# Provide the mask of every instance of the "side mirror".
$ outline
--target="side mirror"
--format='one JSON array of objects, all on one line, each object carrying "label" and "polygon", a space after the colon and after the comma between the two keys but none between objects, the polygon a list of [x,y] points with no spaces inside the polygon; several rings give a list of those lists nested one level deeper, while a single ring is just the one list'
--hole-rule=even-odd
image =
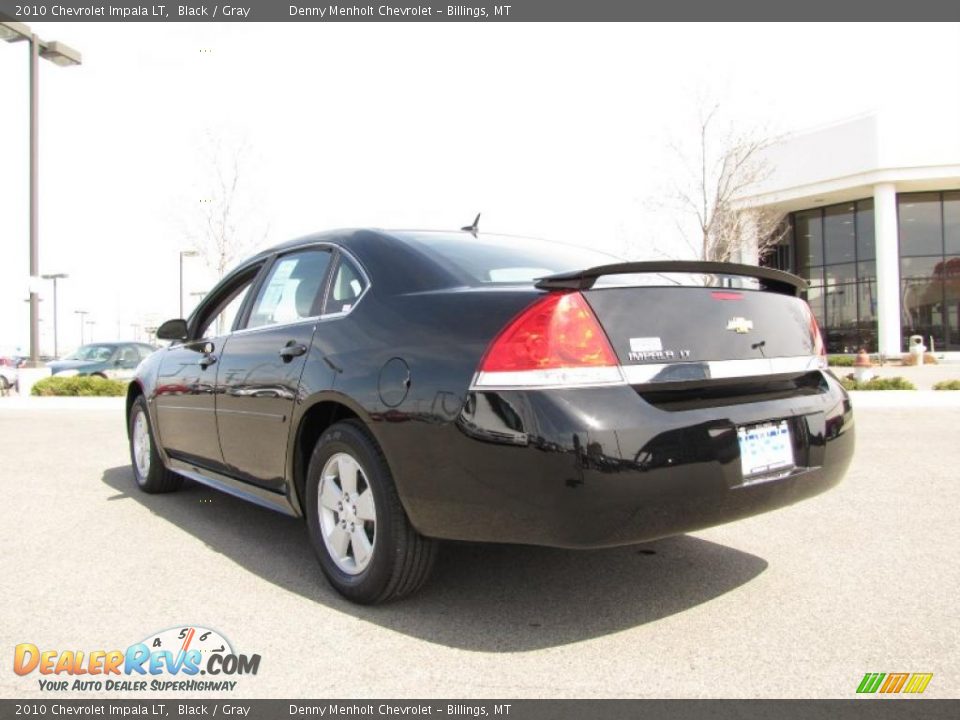
[{"label": "side mirror", "polygon": [[188,335],[188,329],[187,322],[183,319],[178,318],[169,320],[161,324],[157,330],[156,335],[157,339],[175,341],[181,341],[186,339]]}]

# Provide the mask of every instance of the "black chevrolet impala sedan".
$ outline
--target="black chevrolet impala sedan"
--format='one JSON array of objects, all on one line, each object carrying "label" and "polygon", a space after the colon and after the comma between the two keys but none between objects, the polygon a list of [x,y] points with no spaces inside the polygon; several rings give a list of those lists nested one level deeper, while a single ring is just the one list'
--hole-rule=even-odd
[{"label": "black chevrolet impala sedan", "polygon": [[853,419],[848,395],[827,369],[820,332],[808,305],[798,297],[805,281],[782,272],[752,266],[698,262],[625,263],[596,251],[528,239],[480,234],[470,229],[460,232],[349,230],[317,234],[264,251],[244,262],[208,294],[190,318],[165,322],[157,336],[173,342],[141,363],[126,400],[134,480],[147,493],[174,491],[185,477],[281,512],[305,518],[318,563],[333,586],[350,600],[370,604],[409,594],[425,582],[441,539],[595,548],[636,543],[743,518],[814,496],[840,481],[854,451]]}]

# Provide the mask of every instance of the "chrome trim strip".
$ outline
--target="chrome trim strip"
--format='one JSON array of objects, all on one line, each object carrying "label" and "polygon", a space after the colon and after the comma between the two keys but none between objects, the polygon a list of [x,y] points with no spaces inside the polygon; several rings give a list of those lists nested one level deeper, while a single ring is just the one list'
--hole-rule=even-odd
[{"label": "chrome trim strip", "polygon": [[627,381],[630,385],[660,382],[681,382],[700,379],[723,379],[804,372],[827,368],[826,359],[818,356],[803,356],[714,361],[665,363],[623,366],[622,370]]},{"label": "chrome trim strip", "polygon": [[[161,401],[156,403],[160,408],[167,410],[177,410],[197,412],[207,412],[211,413],[215,412],[215,408],[189,406],[171,405],[166,404]],[[157,397],[161,398],[164,396],[159,396]]]},{"label": "chrome trim strip", "polygon": [[625,384],[624,378],[619,367],[615,366],[603,367],[565,368],[532,370],[508,372],[478,372],[470,389],[490,390],[499,389],[534,388],[538,389],[607,386]]},{"label": "chrome trim strip", "polygon": [[[312,324],[317,322],[322,316],[310,316],[312,317],[302,318],[286,322],[263,325],[252,327],[239,328],[224,336],[216,336],[210,340],[211,342],[220,337],[226,338],[237,335],[248,335],[260,332],[284,328],[294,327],[305,324]],[[218,349],[215,348],[215,354]]]},{"label": "chrome trim strip", "polygon": [[716,379],[724,379],[806,372],[828,368],[825,358],[815,355],[807,356],[647,364],[612,367],[567,368],[508,372],[478,372],[471,383],[470,391],[600,387]]},{"label": "chrome trim strip", "polygon": [[[218,407],[215,411],[219,414],[226,414],[250,416],[264,417],[281,421],[285,421],[286,416],[281,414],[261,412],[241,410],[227,409]],[[286,399],[273,397],[269,399]],[[285,398],[288,400],[291,398]]]}]

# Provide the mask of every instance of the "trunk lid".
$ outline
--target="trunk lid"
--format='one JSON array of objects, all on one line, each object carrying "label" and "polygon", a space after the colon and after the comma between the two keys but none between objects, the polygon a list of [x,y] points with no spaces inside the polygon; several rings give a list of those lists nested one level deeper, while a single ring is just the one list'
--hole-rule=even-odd
[{"label": "trunk lid", "polygon": [[724,360],[749,360],[806,356],[815,355],[809,312],[804,302],[798,298],[760,291],[704,287],[619,287],[587,289],[583,294],[596,315],[622,365],[676,362],[698,362]]},{"label": "trunk lid", "polygon": [[536,284],[543,289],[577,289],[583,294],[607,336],[629,383],[634,384],[704,381],[774,375],[797,375],[825,367],[819,334],[808,306],[796,294],[807,285],[801,278],[779,271],[754,266],[707,262],[649,262],[612,265],[543,278]]}]

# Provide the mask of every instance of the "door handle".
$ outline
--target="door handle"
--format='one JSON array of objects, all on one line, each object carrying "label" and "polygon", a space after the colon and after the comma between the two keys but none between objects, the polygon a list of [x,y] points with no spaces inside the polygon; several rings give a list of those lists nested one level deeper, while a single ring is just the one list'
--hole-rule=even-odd
[{"label": "door handle", "polygon": [[284,347],[280,349],[279,354],[284,362],[290,362],[293,358],[301,356],[307,352],[307,348],[304,344],[293,341],[289,341]]},{"label": "door handle", "polygon": [[202,357],[198,362],[199,366],[205,370],[217,361],[216,356],[208,354]]}]

